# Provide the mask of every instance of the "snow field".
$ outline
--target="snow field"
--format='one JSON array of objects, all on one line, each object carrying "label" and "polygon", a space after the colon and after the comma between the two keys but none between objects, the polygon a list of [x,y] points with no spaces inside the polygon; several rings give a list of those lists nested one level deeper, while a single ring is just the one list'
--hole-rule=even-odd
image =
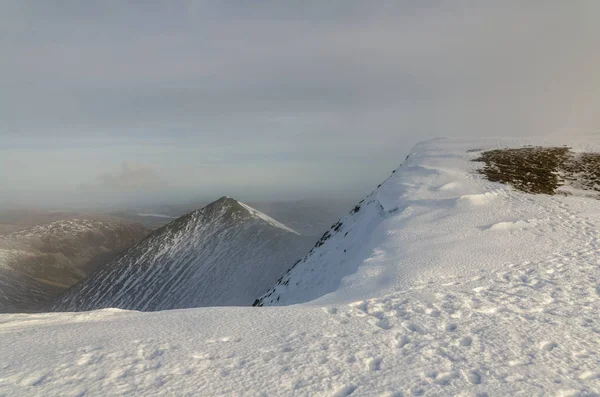
[{"label": "snow field", "polygon": [[532,196],[483,179],[473,171],[479,166],[469,161],[478,154],[467,151],[488,143],[439,140],[417,146],[406,163],[360,205],[331,229],[330,235],[273,288],[265,303],[289,306],[254,308],[207,308],[146,313],[110,309],[91,312],[0,316],[0,396],[101,396],[105,395],[182,396],[475,396],[600,396],[600,201],[584,197]]},{"label": "snow field", "polygon": [[[388,296],[334,306],[239,309],[235,308],[214,308],[153,313],[142,313],[112,310],[73,314],[4,315],[0,330],[2,335],[0,395],[249,395],[395,396],[436,395],[491,396],[513,394],[583,396],[596,395],[600,387],[600,318],[599,261],[595,245],[568,256],[551,256],[536,262],[508,264],[500,271],[467,279],[459,277],[427,282]],[[25,342],[29,344],[29,353],[23,356]]]}]

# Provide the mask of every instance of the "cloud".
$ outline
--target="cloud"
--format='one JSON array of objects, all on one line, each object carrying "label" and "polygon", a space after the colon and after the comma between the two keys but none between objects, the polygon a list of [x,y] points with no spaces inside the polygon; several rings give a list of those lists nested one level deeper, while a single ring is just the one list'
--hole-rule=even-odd
[{"label": "cloud", "polygon": [[97,175],[93,182],[79,185],[79,189],[88,192],[107,192],[122,193],[138,191],[148,191],[161,189],[166,187],[166,184],[160,179],[152,168],[123,162],[119,170],[111,172],[108,172]]},{"label": "cloud", "polygon": [[9,0],[0,2],[0,54],[0,152],[0,183],[16,195],[18,188],[72,191],[74,185],[100,174],[89,186],[117,192],[129,184],[104,170],[122,159],[134,158],[141,163],[152,164],[169,183],[169,191],[175,188],[216,196],[229,193],[223,186],[260,186],[259,193],[269,197],[287,181],[289,190],[322,192],[324,197],[351,188],[365,192],[396,166],[415,142],[437,136],[504,137],[599,135],[600,115],[596,108],[600,100],[600,54],[598,50],[600,2],[552,0],[527,2],[520,0],[400,1],[396,0],[214,1],[91,2],[82,0],[66,0],[50,6],[36,0]]},{"label": "cloud", "polygon": [[[558,0],[525,4],[521,1],[483,2],[337,1],[304,1],[300,7],[290,2],[152,2],[152,6],[128,1],[98,5],[82,1],[67,1],[51,8],[29,0],[4,12],[3,70],[0,80],[0,119],[7,130],[58,130],[62,131],[140,129],[149,135],[186,127],[204,138],[216,133],[238,138],[248,130],[257,131],[256,140],[274,133],[263,125],[272,115],[287,115],[319,121],[325,128],[316,135],[357,135],[367,124],[372,125],[371,134],[393,129],[396,135],[411,136],[416,128],[439,135],[497,135],[512,131],[517,135],[599,127],[600,119],[592,103],[597,103],[600,80],[595,72],[600,63],[595,39],[600,33],[594,17],[600,10],[598,2],[580,1],[573,4]],[[294,132],[294,124],[285,127]]]}]

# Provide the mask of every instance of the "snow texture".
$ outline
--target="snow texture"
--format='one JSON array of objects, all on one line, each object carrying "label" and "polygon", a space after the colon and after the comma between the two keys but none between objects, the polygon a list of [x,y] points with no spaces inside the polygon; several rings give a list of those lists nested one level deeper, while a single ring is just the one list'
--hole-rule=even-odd
[{"label": "snow texture", "polygon": [[247,308],[206,308],[150,313],[143,313],[109,309],[91,312],[0,316],[0,395],[13,396],[189,395],[214,396],[508,396],[598,396],[600,392],[600,201],[581,197],[527,195],[500,184],[488,182],[475,172],[473,148],[495,147],[497,143],[437,140],[415,147],[406,163],[324,236],[310,254],[302,260],[263,298],[263,303],[292,306]]}]

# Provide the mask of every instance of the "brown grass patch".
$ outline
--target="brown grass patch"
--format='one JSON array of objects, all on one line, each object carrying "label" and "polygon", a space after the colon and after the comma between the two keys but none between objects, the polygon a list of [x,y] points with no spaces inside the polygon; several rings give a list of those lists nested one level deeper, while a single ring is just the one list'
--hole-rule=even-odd
[{"label": "brown grass patch", "polygon": [[576,189],[593,192],[600,193],[600,153],[573,153],[569,147],[526,147],[522,148],[511,148],[485,151],[475,160],[486,163],[478,172],[483,175],[490,181],[508,184],[521,191],[534,194],[570,194],[565,190],[559,189],[566,184]]}]

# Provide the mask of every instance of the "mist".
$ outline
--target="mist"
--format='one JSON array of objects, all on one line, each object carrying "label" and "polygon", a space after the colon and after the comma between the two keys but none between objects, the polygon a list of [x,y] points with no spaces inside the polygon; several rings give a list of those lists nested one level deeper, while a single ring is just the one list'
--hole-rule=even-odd
[{"label": "mist", "polygon": [[265,0],[258,2],[189,1],[185,2],[105,2],[67,1],[49,5],[33,1],[7,1],[0,4],[0,181],[0,206],[101,206],[216,198],[225,194],[244,200],[336,199],[361,196],[384,179],[418,141],[442,136],[457,137],[581,137],[597,135],[600,118],[595,106],[600,101],[599,3],[594,1],[454,1],[310,1],[294,3]]}]

